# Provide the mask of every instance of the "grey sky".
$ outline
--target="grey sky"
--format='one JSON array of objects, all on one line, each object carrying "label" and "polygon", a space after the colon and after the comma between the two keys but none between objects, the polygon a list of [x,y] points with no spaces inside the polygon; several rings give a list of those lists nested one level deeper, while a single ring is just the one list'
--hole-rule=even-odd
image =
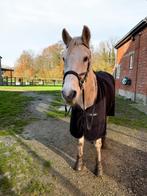
[{"label": "grey sky", "polygon": [[141,20],[147,16],[147,0],[71,0],[4,0],[0,0],[0,17],[1,21],[0,26],[0,54],[3,58],[2,63],[12,67],[23,50],[32,50],[36,53],[38,53],[45,47],[51,44],[58,42],[61,38],[61,32],[63,27],[66,27],[73,36],[80,34],[83,26],[85,24],[89,26],[91,30],[92,37],[91,42],[96,46],[102,40],[106,40],[112,37],[120,38],[130,30],[134,26]]}]

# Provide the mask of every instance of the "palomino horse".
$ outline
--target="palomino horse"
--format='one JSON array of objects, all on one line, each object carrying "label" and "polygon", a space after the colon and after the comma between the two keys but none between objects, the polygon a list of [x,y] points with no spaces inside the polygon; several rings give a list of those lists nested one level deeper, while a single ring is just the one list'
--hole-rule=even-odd
[{"label": "palomino horse", "polygon": [[91,61],[91,52],[89,48],[90,37],[90,31],[88,27],[84,25],[83,30],[81,37],[72,38],[66,30],[67,29],[63,29],[62,33],[62,37],[64,42],[66,46],[63,57],[64,63],[64,73],[62,95],[64,99],[72,108],[71,118],[70,123],[70,131],[73,137],[78,138],[78,152],[77,159],[75,165],[75,170],[82,170],[83,166],[83,155],[84,139],[94,142],[96,149],[97,153],[96,162],[96,166],[95,170],[97,175],[102,175],[101,150],[102,144],[106,134],[106,117],[114,114],[114,102],[115,96],[114,85],[114,81],[113,77],[109,74],[105,72],[100,72],[96,73],[92,70]]}]

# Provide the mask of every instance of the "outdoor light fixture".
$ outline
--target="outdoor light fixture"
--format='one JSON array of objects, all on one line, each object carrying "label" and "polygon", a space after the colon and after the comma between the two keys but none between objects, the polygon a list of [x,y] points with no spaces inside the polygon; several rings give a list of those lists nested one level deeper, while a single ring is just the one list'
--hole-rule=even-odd
[{"label": "outdoor light fixture", "polygon": [[131,79],[129,79],[129,78],[125,76],[122,80],[123,81],[121,81],[123,85],[131,85]]}]

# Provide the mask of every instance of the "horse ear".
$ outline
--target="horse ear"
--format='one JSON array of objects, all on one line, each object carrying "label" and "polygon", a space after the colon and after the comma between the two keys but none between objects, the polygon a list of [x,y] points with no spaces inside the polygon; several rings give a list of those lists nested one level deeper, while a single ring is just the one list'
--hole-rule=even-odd
[{"label": "horse ear", "polygon": [[91,36],[91,35],[90,31],[88,27],[84,25],[82,33],[82,40],[84,44],[88,47],[89,47],[89,43]]},{"label": "horse ear", "polygon": [[62,32],[62,38],[66,46],[68,46],[70,41],[72,40],[72,38],[69,34],[65,28],[64,28]]}]

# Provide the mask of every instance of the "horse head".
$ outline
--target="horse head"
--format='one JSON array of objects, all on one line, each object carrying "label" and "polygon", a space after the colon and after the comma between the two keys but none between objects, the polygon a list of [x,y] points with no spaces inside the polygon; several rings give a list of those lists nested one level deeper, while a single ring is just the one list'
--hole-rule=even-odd
[{"label": "horse head", "polygon": [[63,29],[62,34],[62,39],[66,46],[66,48],[63,54],[64,68],[64,77],[63,82],[62,95],[64,99],[67,103],[71,105],[79,103],[81,98],[81,89],[84,88],[84,84],[87,78],[88,74],[91,69],[90,63],[91,61],[91,52],[89,48],[90,38],[91,37],[89,28],[85,25],[83,28],[82,34],[81,36],[72,38],[69,34],[66,29]]}]

